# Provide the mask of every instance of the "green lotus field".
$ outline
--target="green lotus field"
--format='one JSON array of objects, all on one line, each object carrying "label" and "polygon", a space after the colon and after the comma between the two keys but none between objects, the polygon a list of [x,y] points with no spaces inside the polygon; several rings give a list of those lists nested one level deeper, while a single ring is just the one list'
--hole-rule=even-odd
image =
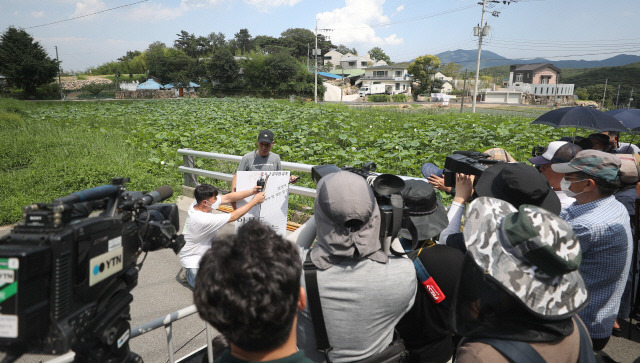
[{"label": "green lotus field", "polygon": [[[518,160],[527,160],[533,146],[544,145],[562,135],[562,131],[529,123],[545,109],[526,112],[524,116],[459,113],[455,110],[447,111],[412,108],[350,108],[346,106],[248,98],[200,99],[76,102],[21,102],[0,98],[0,224],[14,223],[21,218],[21,207],[36,202],[46,202],[75,191],[109,183],[113,176],[130,177],[129,190],[152,190],[167,183],[179,192],[183,177],[177,170],[183,159],[176,151],[181,148],[237,155],[241,155],[254,148],[257,131],[269,127],[277,136],[273,151],[281,155],[281,160],[309,164],[359,165],[368,161],[375,161],[380,172],[419,177],[421,163],[432,162],[442,167],[446,156],[457,150],[483,151],[493,147],[504,147]],[[198,167],[232,173],[235,166],[203,159],[195,159]],[[314,187],[309,175],[302,175],[302,186]]]}]

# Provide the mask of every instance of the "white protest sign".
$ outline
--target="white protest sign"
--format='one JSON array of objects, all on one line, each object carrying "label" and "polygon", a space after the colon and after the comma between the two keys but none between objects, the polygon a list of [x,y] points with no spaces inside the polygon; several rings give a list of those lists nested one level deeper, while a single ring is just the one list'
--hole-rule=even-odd
[{"label": "white protest sign", "polygon": [[[275,232],[286,238],[286,228],[288,208],[288,201],[289,171],[238,171],[237,176],[236,191],[249,190],[256,186],[259,180],[264,180],[265,201],[255,206],[247,213],[236,221],[235,226],[236,230],[246,222],[254,219],[258,219],[263,223],[270,226]],[[237,201],[237,207],[239,208],[251,200],[253,196]]]}]

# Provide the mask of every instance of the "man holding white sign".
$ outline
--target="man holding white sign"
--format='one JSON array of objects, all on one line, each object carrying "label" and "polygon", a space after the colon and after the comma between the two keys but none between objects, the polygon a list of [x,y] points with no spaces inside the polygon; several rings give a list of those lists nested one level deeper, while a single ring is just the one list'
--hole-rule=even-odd
[{"label": "man holding white sign", "polygon": [[[280,157],[278,154],[271,152],[274,142],[274,134],[271,130],[265,129],[259,132],[257,139],[257,150],[252,151],[244,155],[238,167],[237,172],[244,171],[279,171],[282,169]],[[237,173],[233,176],[231,188],[232,192],[236,191]],[[300,178],[291,174],[289,181],[290,183],[294,183]],[[232,202],[232,207],[236,209],[236,204]]]},{"label": "man holding white sign", "polygon": [[[244,191],[234,192],[220,196],[217,188],[208,184],[200,184],[194,190],[195,203],[189,208],[183,231],[185,244],[178,254],[186,275],[181,270],[180,279],[184,282],[188,282],[190,286],[194,287],[196,277],[201,257],[210,249],[212,240],[216,238],[218,230],[228,223],[235,221],[244,215],[252,208],[265,200],[265,194],[259,186],[247,187]],[[228,214],[212,214],[221,204],[233,202],[253,196],[246,204]]]}]

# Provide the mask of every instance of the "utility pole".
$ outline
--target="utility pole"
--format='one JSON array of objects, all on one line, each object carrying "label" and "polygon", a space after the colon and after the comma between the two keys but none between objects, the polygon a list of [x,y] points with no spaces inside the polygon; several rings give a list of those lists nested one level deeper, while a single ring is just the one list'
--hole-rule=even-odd
[{"label": "utility pole", "polygon": [[558,97],[558,86],[560,74],[558,73],[556,77],[556,81],[555,94],[554,102],[556,106],[558,105],[557,101]]},{"label": "utility pole", "polygon": [[618,86],[616,100],[616,110],[618,107],[619,101],[620,85],[620,83]]},{"label": "utility pole", "polygon": [[309,58],[310,48],[310,44],[308,43],[307,61],[307,71],[310,71],[309,64]]},{"label": "utility pole", "polygon": [[602,105],[602,109],[604,109],[605,105],[606,90],[607,88],[608,79],[605,79],[605,83],[603,95]]},{"label": "utility pole", "polygon": [[462,113],[463,111],[464,101],[466,89],[467,73],[467,69],[465,69],[464,80],[463,87],[463,91],[461,105],[460,112]]},{"label": "utility pole", "polygon": [[[501,1],[493,0],[482,0],[482,8],[481,21],[479,25],[474,28],[474,36],[478,36],[478,46],[477,59],[475,79],[474,87],[474,91],[472,103],[472,113],[475,113],[478,87],[481,54],[481,50],[483,37],[488,35],[490,28],[484,21],[484,17],[486,9],[486,3],[498,3]],[[499,17],[499,12],[495,11],[491,14]]]},{"label": "utility pole", "polygon": [[628,108],[631,108],[631,103],[633,100],[633,87],[630,94],[630,96],[628,104]]},{"label": "utility pole", "polygon": [[58,51],[57,46],[55,46],[56,54],[56,58],[58,70],[58,77],[60,93],[61,100],[65,98],[64,97],[61,83],[60,64],[58,56]]},{"label": "utility pole", "polygon": [[330,31],[333,29],[318,29],[317,23],[317,19],[316,18],[315,33],[315,46],[313,54],[315,55],[315,69],[314,76],[315,74],[314,81],[314,102],[317,103],[318,101],[317,91],[318,65],[318,55],[320,55],[320,51],[318,48],[318,31]]}]

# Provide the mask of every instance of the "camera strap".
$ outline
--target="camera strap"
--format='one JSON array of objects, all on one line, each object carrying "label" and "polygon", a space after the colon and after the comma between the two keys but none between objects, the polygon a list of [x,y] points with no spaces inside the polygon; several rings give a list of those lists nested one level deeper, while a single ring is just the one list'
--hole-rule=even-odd
[{"label": "camera strap", "polygon": [[310,256],[311,250],[309,250],[303,265],[308,303],[314,327],[314,331],[316,340],[316,350],[324,354],[326,361],[330,363],[329,353],[333,348],[329,342],[320,299],[317,278],[317,269]]}]

